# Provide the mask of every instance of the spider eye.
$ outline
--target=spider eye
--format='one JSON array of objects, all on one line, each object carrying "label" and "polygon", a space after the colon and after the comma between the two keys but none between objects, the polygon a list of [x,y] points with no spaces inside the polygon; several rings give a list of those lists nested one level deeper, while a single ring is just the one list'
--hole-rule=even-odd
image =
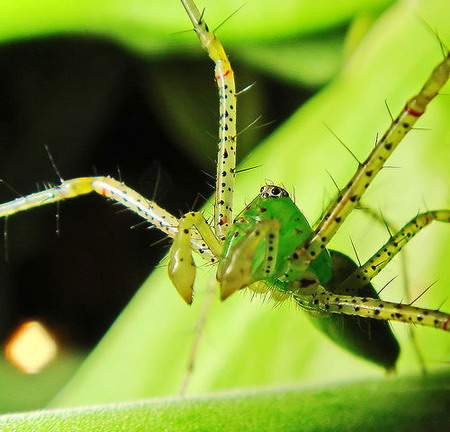
[{"label": "spider eye", "polygon": [[271,195],[274,196],[280,196],[281,192],[280,188],[276,186],[275,186],[273,187],[272,187],[271,191]]},{"label": "spider eye", "polygon": [[285,197],[289,197],[289,196],[288,192],[284,189],[278,186],[272,185],[265,185],[267,186],[263,186],[260,190],[260,196],[263,198],[274,198]]}]

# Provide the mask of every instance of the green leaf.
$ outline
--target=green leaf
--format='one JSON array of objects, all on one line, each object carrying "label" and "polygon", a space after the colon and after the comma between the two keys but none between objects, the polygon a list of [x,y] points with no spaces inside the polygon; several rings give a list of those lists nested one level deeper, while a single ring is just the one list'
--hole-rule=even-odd
[{"label": "green leaf", "polygon": [[424,379],[414,378],[370,380],[352,384],[314,389],[291,387],[283,389],[222,393],[190,398],[164,399],[60,410],[51,410],[0,417],[0,427],[2,431],[38,432],[79,430],[86,431],[135,431],[157,432],[165,430],[174,432],[193,431],[249,432],[254,431],[313,431],[336,430],[344,432],[359,430],[379,432],[380,429],[412,432],[427,430],[431,431],[448,430],[450,426],[448,413],[450,376],[446,374],[437,374]]}]

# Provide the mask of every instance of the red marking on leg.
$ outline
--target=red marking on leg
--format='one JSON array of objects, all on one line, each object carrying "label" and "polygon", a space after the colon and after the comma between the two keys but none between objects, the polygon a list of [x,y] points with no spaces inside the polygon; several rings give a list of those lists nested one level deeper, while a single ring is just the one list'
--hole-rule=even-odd
[{"label": "red marking on leg", "polygon": [[101,189],[101,194],[102,196],[106,196],[106,194],[107,190],[104,188]]},{"label": "red marking on leg", "polygon": [[226,224],[226,218],[223,218],[219,220],[219,225],[221,226]]},{"label": "red marking on leg", "polygon": [[218,75],[214,78],[217,80],[221,80],[222,79],[231,73],[231,69],[228,69],[226,72],[220,75]]},{"label": "red marking on leg", "polygon": [[424,112],[420,112],[416,111],[407,105],[405,107],[405,111],[410,115],[416,117],[420,117],[423,113]]},{"label": "red marking on leg", "polygon": [[447,331],[448,329],[448,324],[450,323],[450,319],[447,319],[444,323],[442,327],[443,329],[443,330]]}]

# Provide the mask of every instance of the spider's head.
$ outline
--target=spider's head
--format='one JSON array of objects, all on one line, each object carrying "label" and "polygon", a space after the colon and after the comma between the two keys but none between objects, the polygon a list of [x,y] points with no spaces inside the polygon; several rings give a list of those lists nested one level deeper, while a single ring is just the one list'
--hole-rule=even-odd
[{"label": "spider's head", "polygon": [[272,198],[289,197],[289,195],[287,191],[281,187],[280,186],[272,185],[266,185],[260,188],[260,196],[263,198]]}]

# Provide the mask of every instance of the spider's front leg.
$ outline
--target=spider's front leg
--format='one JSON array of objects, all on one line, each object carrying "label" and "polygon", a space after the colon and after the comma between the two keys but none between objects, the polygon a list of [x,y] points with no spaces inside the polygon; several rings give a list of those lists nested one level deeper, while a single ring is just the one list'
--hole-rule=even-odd
[{"label": "spider's front leg", "polygon": [[217,38],[214,33],[209,30],[204,18],[192,0],[181,0],[184,7],[193,25],[201,44],[215,64],[215,78],[219,92],[219,137],[217,163],[214,214],[214,230],[217,236],[224,239],[232,223],[233,197],[236,162],[236,140],[237,136],[236,125],[236,90],[233,70],[221,42]]},{"label": "spider's front leg", "polygon": [[209,29],[204,18],[192,0],[181,0],[202,46],[206,51],[215,64],[215,78],[219,92],[219,135],[214,208],[214,223],[212,229],[201,213],[191,212],[184,215],[177,225],[177,232],[169,256],[169,276],[181,297],[190,305],[193,300],[193,286],[195,279],[196,269],[192,254],[192,244],[204,242],[204,246],[213,254],[212,262],[218,261],[222,253],[224,239],[230,228],[233,218],[232,214],[236,159],[236,95],[234,74],[227,56],[221,43]]}]

